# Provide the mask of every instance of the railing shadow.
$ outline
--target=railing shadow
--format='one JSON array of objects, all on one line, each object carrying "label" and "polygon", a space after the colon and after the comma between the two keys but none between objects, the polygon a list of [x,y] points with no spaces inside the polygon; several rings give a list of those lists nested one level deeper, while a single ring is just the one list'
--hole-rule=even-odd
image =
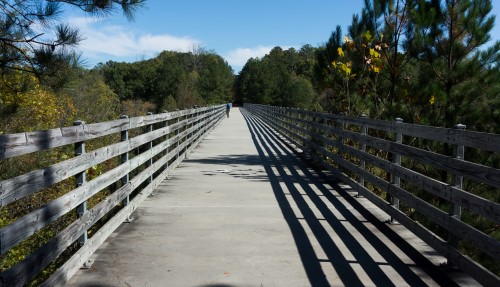
[{"label": "railing shadow", "polygon": [[[343,189],[339,186],[339,182],[334,179],[314,170],[302,160],[266,126],[246,110],[241,109],[269,180],[284,217],[291,231],[305,271],[312,286],[329,286],[333,285],[356,286],[374,285],[379,286],[396,286],[396,281],[388,274],[397,273],[400,283],[402,279],[410,286],[425,286],[429,285],[413,270],[416,266],[429,277],[441,286],[459,286],[437,268],[414,248],[400,237],[391,229],[379,220]],[[367,226],[367,221],[387,238],[394,245],[409,257],[413,263],[405,262],[372,230]],[[330,263],[338,276],[340,282],[329,282],[323,267],[324,263]],[[312,242],[318,242],[326,257],[319,259]],[[351,210],[353,207],[364,219],[360,220]],[[310,238],[304,226],[310,229],[314,238]],[[296,215],[294,208],[299,211],[302,217]],[[374,260],[373,249],[378,254]],[[367,246],[373,251],[368,252]],[[315,210],[321,214],[317,216]],[[337,244],[339,240],[344,244]],[[346,202],[352,207],[347,207]],[[372,282],[366,281],[367,277]],[[327,229],[333,229],[333,233]]]}]

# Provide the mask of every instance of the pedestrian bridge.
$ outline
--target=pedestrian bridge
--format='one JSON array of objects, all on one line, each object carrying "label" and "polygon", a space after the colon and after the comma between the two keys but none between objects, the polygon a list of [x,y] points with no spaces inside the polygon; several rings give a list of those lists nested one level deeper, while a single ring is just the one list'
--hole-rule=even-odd
[{"label": "pedestrian bridge", "polygon": [[[370,128],[381,128],[382,121],[367,123],[365,119],[344,118],[340,121],[327,115],[300,110],[248,105],[244,108],[233,108],[226,119],[223,106],[196,109],[122,120],[98,125],[77,125],[72,129],[2,137],[3,158],[14,158],[31,150],[48,149],[67,144],[61,140],[72,136],[77,156],[72,159],[1,182],[3,206],[36,192],[59,181],[76,178],[77,188],[29,213],[0,230],[2,255],[66,213],[78,213],[78,218],[22,261],[1,273],[3,286],[23,285],[71,247],[78,246],[41,286],[220,286],[498,286],[498,277],[458,250],[458,242],[471,241],[495,260],[499,259],[499,240],[477,231],[460,220],[461,207],[499,222],[499,204],[465,192],[460,184],[465,175],[456,157],[441,157],[456,164],[450,173],[457,182],[449,185],[421,176],[422,188],[445,193],[443,197],[452,203],[450,212],[434,210],[409,192],[404,195],[401,181],[409,181],[415,171],[402,172],[401,156],[413,156],[402,148],[386,162],[391,175],[362,172],[377,164],[370,156],[370,145],[384,149],[384,142],[369,142]],[[413,207],[450,231],[441,238],[404,213]],[[85,150],[85,142],[112,132],[121,134],[121,140],[92,151]],[[119,157],[120,165],[90,180],[87,169],[111,157]],[[483,172],[479,177],[497,189],[499,170],[470,163]],[[366,139],[361,145],[349,145],[347,120],[358,121],[357,140]],[[401,146],[403,132],[398,124],[389,123],[396,139],[386,143],[390,152]],[[482,148],[498,148],[499,136],[484,134]],[[460,135],[471,135],[459,128],[454,136],[456,156],[464,152]],[[113,189],[99,202],[90,205],[92,196],[109,187]],[[440,155],[429,155],[412,147],[412,153],[435,163]],[[377,187],[385,176],[389,177],[381,194],[369,191],[368,186]],[[405,126],[405,132],[416,132],[417,126]],[[138,127],[142,134],[132,137]],[[347,154],[358,156],[357,160],[350,159]]]}]

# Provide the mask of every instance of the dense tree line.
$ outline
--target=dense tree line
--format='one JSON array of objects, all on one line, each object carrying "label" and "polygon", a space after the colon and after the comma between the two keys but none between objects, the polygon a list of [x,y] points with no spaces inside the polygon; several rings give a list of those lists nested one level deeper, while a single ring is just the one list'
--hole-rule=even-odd
[{"label": "dense tree line", "polygon": [[498,61],[500,45],[499,40],[484,47],[490,39],[489,33],[493,27],[494,17],[491,13],[491,1],[467,0],[426,1],[422,0],[366,0],[363,10],[352,17],[352,22],[344,33],[340,25],[335,29],[326,43],[318,48],[305,46],[299,51],[292,49],[284,51],[278,46],[261,59],[252,59],[247,62],[236,81],[235,90],[240,101],[296,107],[306,107],[332,112],[342,112],[352,115],[366,114],[371,117],[389,119],[401,117],[408,122],[450,127],[460,122],[475,130],[498,132],[500,98],[496,96],[500,90]]},{"label": "dense tree line", "polygon": [[232,99],[233,71],[224,59],[215,53],[206,51],[200,48],[188,53],[164,51],[153,59],[132,63],[119,63],[111,61],[105,64],[100,64],[94,70],[102,75],[107,85],[119,96],[120,100],[140,100],[147,101],[155,105],[158,110],[170,110],[191,107],[195,105],[205,105],[222,103]]}]

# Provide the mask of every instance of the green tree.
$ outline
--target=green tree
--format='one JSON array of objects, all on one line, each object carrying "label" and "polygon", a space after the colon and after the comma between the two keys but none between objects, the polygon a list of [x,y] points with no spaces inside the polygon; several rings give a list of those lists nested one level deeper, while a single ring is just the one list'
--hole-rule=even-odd
[{"label": "green tree", "polygon": [[174,97],[170,95],[171,96],[166,97],[163,102],[161,108],[162,111],[166,110],[167,111],[173,111],[177,109],[177,103],[174,98]]},{"label": "green tree", "polygon": [[405,100],[406,96],[409,92],[405,83],[405,69],[411,60],[411,55],[405,48],[409,39],[411,42],[413,29],[412,12],[416,5],[415,1],[405,0],[374,0],[372,5],[365,4],[366,9],[371,11],[369,13],[374,18],[373,22],[377,22],[380,18],[384,26],[373,32],[378,36],[381,43],[385,48],[381,52],[385,67],[380,74],[385,81],[385,90],[378,90],[386,94],[387,104],[391,117],[396,117],[395,113],[401,110],[400,105],[393,106],[394,103],[398,104],[401,100]]},{"label": "green tree", "polygon": [[186,74],[180,81],[177,86],[178,89],[177,94],[177,103],[178,107],[182,109],[191,108],[196,105],[203,103],[198,87],[199,83],[199,74],[195,71]]},{"label": "green tree", "polygon": [[[422,75],[421,78],[423,83],[427,82],[425,86],[432,87],[426,95],[421,95],[432,102],[436,117],[429,124],[449,127],[459,122],[471,110],[461,104],[465,99],[461,88],[470,81],[476,81],[485,63],[478,65],[470,64],[483,60],[478,49],[490,40],[489,32],[493,29],[494,17],[490,14],[492,7],[491,0],[457,0],[435,1],[430,2],[421,0],[417,5],[413,16],[415,24],[414,40],[411,47],[414,56],[423,61],[422,70],[428,76]],[[499,53],[498,41],[489,52],[492,56]],[[428,77],[429,73],[435,77]]]},{"label": "green tree", "polygon": [[261,60],[252,58],[247,61],[242,70],[237,78],[235,85],[236,97],[238,102],[243,103],[268,104],[272,103],[272,98],[267,70],[265,70],[264,65]]},{"label": "green tree", "polygon": [[231,68],[223,58],[215,54],[207,54],[202,57],[203,66],[199,68],[200,80],[200,94],[205,104],[212,104],[221,103],[228,100],[232,101],[233,96],[232,93],[234,78],[233,72]]},{"label": "green tree", "polygon": [[87,123],[100,122],[118,119],[120,114],[120,103],[118,95],[113,92],[105,83],[101,75],[94,71],[89,71],[81,70],[79,77],[72,81],[63,92],[69,95],[77,111],[75,117],[80,120],[83,120]]},{"label": "green tree", "polygon": [[264,104],[269,104],[290,107],[300,107],[304,108],[312,106],[313,101],[316,97],[316,93],[312,83],[315,79],[314,74],[314,68],[316,65],[316,50],[307,44],[298,51],[293,48],[284,51],[281,47],[274,47],[270,52],[261,59],[250,59],[243,68],[236,80],[235,85],[235,92],[239,101]]},{"label": "green tree", "polygon": [[285,106],[301,108],[310,108],[316,96],[313,86],[310,80],[304,77],[291,74],[290,77],[290,83],[285,87],[283,93],[288,96],[284,100],[283,105]]},{"label": "green tree", "polygon": [[316,54],[316,58],[317,60],[314,69],[315,82],[319,83],[318,84],[318,89],[322,91],[331,90],[333,84],[336,79],[334,79],[335,75],[332,71],[331,63],[338,59],[338,55],[337,51],[338,47],[341,47],[343,43],[342,38],[342,30],[341,26],[337,25],[335,29],[331,34],[327,42],[323,46],[319,48]]},{"label": "green tree", "polygon": [[164,99],[171,96],[177,101],[178,99],[179,85],[183,79],[187,77],[188,68],[192,62],[187,53],[183,53],[168,51],[162,51],[154,61],[157,62],[154,74],[155,75],[152,96],[156,103],[162,104]]}]

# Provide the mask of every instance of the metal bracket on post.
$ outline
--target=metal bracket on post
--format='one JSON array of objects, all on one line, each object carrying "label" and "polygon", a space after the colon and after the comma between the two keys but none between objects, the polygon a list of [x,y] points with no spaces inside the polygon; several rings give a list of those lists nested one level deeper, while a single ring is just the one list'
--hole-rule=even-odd
[{"label": "metal bracket on post", "polygon": [[[395,197],[396,196],[391,196],[391,203],[394,208],[398,210],[399,210],[400,206],[400,203],[399,198]],[[401,166],[401,155],[397,154],[394,154],[394,164],[398,166]],[[392,175],[393,179],[393,185],[396,187],[400,187],[400,178],[401,177]],[[396,134],[396,143],[402,144],[402,133],[398,132]],[[396,125],[404,123],[402,118],[397,118],[396,117],[395,122]],[[391,224],[395,224],[399,222],[395,221],[393,217],[391,215],[390,222]]]}]

